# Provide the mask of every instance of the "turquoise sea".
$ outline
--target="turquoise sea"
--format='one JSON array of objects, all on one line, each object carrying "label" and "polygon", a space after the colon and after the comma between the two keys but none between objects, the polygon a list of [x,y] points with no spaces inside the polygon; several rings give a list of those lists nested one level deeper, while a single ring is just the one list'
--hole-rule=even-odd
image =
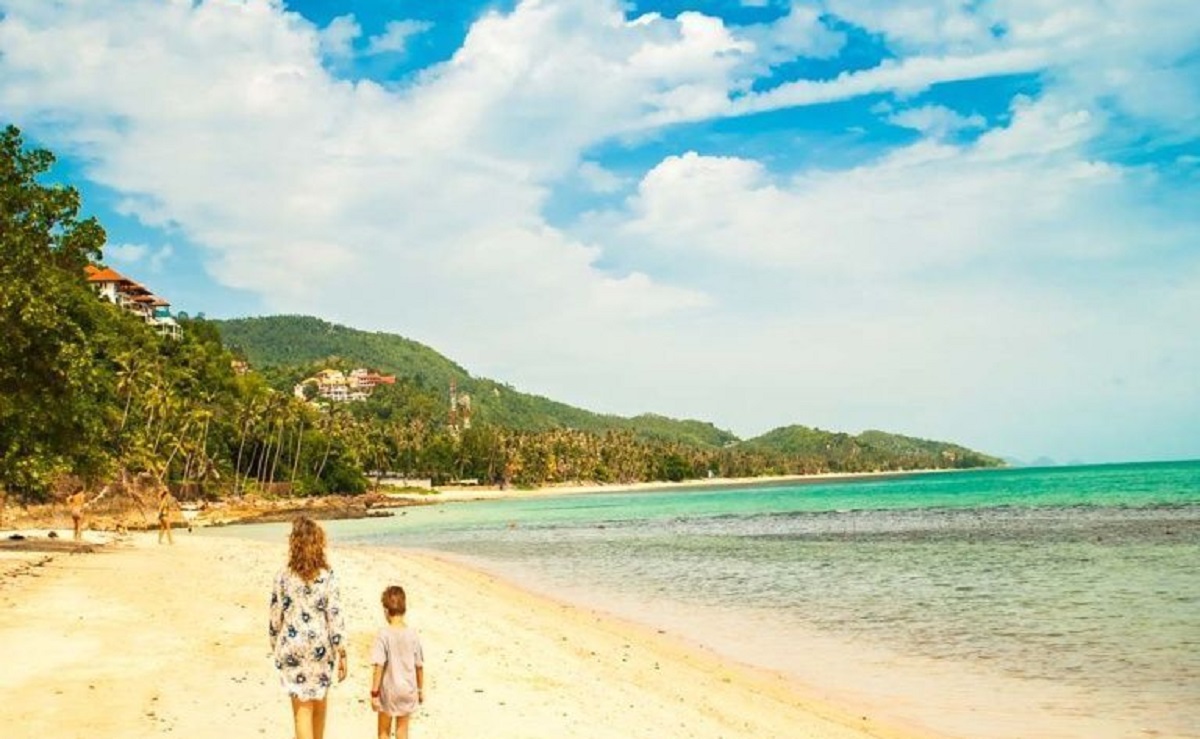
[{"label": "turquoise sea", "polygon": [[930,473],[890,478],[681,491],[570,495],[409,508],[392,518],[328,522],[328,530],[337,544],[414,548],[460,559],[549,595],[613,613],[688,639],[740,661],[786,673],[838,701],[885,706],[884,714],[915,726],[956,736],[1200,736],[1200,462],[1159,463]]}]

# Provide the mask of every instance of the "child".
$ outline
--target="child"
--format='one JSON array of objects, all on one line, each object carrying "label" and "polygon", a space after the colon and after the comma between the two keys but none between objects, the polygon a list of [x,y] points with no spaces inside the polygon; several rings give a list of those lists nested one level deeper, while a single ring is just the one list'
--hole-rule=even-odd
[{"label": "child", "polygon": [[371,692],[372,707],[378,714],[377,730],[379,739],[389,739],[395,721],[395,739],[408,739],[409,718],[419,703],[423,703],[423,654],[417,633],[405,625],[406,593],[400,586],[389,586],[384,590],[381,599],[388,625],[378,630],[371,651],[371,660],[374,665]]}]

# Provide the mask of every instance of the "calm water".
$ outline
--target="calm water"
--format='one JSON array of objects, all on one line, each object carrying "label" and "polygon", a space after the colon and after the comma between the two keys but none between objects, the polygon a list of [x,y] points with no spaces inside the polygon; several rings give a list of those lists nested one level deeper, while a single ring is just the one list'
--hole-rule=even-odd
[{"label": "calm water", "polygon": [[[921,674],[965,674],[994,683],[1011,704],[997,709],[1016,715],[1099,716],[1106,736],[1200,736],[1200,462],[1186,462],[925,474],[896,479],[666,493],[600,494],[424,507],[387,519],[329,523],[330,534],[340,543],[421,548],[454,555],[550,594],[607,610],[691,637],[723,652],[821,684],[840,679],[814,667],[815,635],[891,656],[862,666],[883,673],[879,690],[912,707],[917,723],[971,736],[1026,736],[1033,725],[991,721],[987,730],[921,721],[921,701],[931,714],[942,710],[936,696],[896,693],[904,664],[920,664]],[[1096,727],[1074,729],[1058,724],[1059,736],[1095,736]],[[865,685],[864,670],[850,670],[848,691]],[[937,683],[912,688],[913,692],[946,692]]]}]

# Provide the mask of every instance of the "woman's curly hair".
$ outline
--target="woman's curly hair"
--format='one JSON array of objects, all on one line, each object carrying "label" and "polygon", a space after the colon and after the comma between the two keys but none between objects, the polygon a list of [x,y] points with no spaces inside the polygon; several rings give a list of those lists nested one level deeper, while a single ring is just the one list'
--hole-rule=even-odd
[{"label": "woman's curly hair", "polygon": [[325,535],[323,529],[313,520],[304,515],[294,520],[292,530],[289,537],[289,568],[306,582],[313,582],[322,569],[329,569],[325,556]]}]

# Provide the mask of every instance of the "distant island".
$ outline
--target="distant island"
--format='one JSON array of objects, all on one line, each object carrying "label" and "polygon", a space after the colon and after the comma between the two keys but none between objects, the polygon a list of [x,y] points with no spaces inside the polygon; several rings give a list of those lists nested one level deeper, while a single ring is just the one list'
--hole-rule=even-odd
[{"label": "distant island", "polygon": [[6,174],[5,208],[0,209],[0,281],[7,287],[0,317],[0,516],[10,495],[22,502],[59,501],[84,489],[98,496],[126,497],[143,508],[148,495],[165,487],[186,499],[255,495],[279,497],[362,493],[389,477],[440,485],[457,482],[520,488],[583,482],[598,484],[1002,466],[1003,460],[954,444],[870,430],[856,435],[792,425],[746,440],[705,421],[644,414],[630,418],[594,413],[473,375],[431,348],[396,335],[360,331],[311,317],[281,316],[215,321],[170,314],[169,301],[103,264],[104,230],[94,218],[80,218],[81,201],[75,188],[39,182],[55,161],[48,151],[26,149],[19,131],[10,125],[0,136],[0,162]]}]

